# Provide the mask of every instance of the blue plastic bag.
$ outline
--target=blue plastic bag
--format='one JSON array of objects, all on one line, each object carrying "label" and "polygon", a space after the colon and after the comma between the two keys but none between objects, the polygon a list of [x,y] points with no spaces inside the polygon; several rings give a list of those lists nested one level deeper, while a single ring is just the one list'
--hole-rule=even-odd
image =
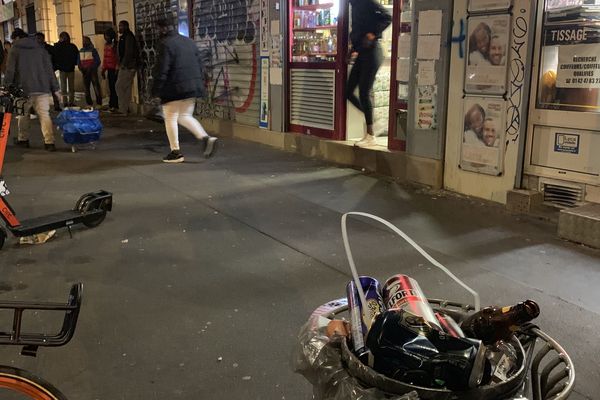
[{"label": "blue plastic bag", "polygon": [[99,110],[72,110],[66,109],[59,114],[55,121],[59,128],[61,129],[64,141],[69,144],[84,144],[99,141],[103,128],[99,118]]}]

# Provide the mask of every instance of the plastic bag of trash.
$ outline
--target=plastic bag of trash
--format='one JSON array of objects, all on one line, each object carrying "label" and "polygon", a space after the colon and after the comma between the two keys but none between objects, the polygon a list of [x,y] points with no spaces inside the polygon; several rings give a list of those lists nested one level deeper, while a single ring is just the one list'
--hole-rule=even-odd
[{"label": "plastic bag of trash", "polygon": [[82,144],[99,141],[103,128],[99,118],[99,110],[84,110],[64,109],[58,116],[55,121],[58,127],[61,129],[64,141],[69,144]]},{"label": "plastic bag of trash", "polygon": [[350,375],[344,365],[342,358],[341,342],[345,338],[339,337],[328,338],[326,331],[329,319],[325,316],[336,308],[347,304],[346,299],[340,299],[326,304],[314,311],[306,324],[302,327],[298,336],[298,342],[294,349],[292,362],[294,371],[303,375],[313,386],[314,399],[322,400],[418,400],[419,396],[414,391],[403,395],[393,395],[372,387],[367,387],[354,377]]}]

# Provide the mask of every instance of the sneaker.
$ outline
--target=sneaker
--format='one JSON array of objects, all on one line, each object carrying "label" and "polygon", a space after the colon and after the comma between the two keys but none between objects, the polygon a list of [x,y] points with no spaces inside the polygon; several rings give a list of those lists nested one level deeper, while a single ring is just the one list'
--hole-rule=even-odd
[{"label": "sneaker", "polygon": [[16,146],[24,148],[28,148],[30,147],[29,140],[19,140],[16,138],[15,137],[14,143]]},{"label": "sneaker", "polygon": [[215,137],[209,137],[207,140],[206,144],[206,148],[204,152],[204,154],[205,158],[209,158],[213,156],[216,151],[217,147],[217,143],[218,139]]},{"label": "sneaker", "polygon": [[179,163],[184,162],[184,157],[181,153],[180,151],[176,150],[172,151],[168,154],[168,155],[163,158],[163,162],[168,163]]},{"label": "sneaker", "polygon": [[371,135],[367,134],[363,139],[355,143],[355,146],[362,147],[368,147],[377,145],[377,143],[373,135]]},{"label": "sneaker", "polygon": [[45,144],[45,150],[49,152],[55,152],[56,150],[55,144],[51,143],[52,144]]}]

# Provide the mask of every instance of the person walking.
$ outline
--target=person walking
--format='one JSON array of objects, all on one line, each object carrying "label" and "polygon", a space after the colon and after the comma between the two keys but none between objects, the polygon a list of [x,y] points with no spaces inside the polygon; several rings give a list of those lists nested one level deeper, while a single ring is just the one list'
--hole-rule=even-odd
[{"label": "person walking", "polygon": [[171,151],[162,161],[169,163],[179,163],[184,161],[184,157],[180,150],[178,124],[186,128],[198,139],[206,143],[204,154],[207,158],[212,156],[216,150],[217,138],[209,136],[200,123],[193,115],[196,98],[205,96],[205,91],[203,75],[203,65],[200,53],[195,43],[190,39],[181,35],[173,29],[173,25],[166,19],[162,19],[157,22],[161,39],[158,48],[157,64],[153,73],[153,83],[152,94],[161,99],[165,125]]},{"label": "person walking", "polygon": [[124,115],[128,115],[131,99],[131,92],[134,78],[140,63],[140,57],[138,44],[136,38],[130,29],[128,21],[121,21],[118,28],[120,35],[118,45],[119,67],[119,71],[115,87],[119,101],[119,114]]},{"label": "person walking", "polygon": [[16,28],[11,37],[14,42],[14,46],[10,53],[8,61],[5,80],[7,85],[15,85],[21,88],[28,99],[24,105],[25,115],[18,116],[18,135],[16,144],[22,147],[29,147],[29,131],[30,110],[32,106],[39,117],[46,150],[55,151],[53,124],[49,112],[50,105],[52,100],[51,93],[58,92],[59,88],[53,69],[50,56],[45,49],[39,46],[35,39],[28,36],[22,29]]},{"label": "person walking", "polygon": [[109,28],[104,34],[105,43],[103,56],[102,69],[102,78],[106,79],[108,73],[108,85],[110,94],[108,108],[109,112],[114,112],[118,111],[118,98],[115,87],[118,73],[118,60],[116,34],[115,30],[113,28]]},{"label": "person walking", "polygon": [[[36,40],[40,46],[41,46],[49,53],[53,67],[54,72],[56,70],[55,65],[54,46],[48,44],[45,40],[45,34],[41,32],[37,32],[35,35]],[[54,109],[59,112],[61,111],[60,100],[58,96],[53,93],[53,97]]]},{"label": "person walking", "polygon": [[83,46],[79,52],[79,59],[78,68],[82,73],[83,77],[86,100],[87,105],[91,107],[93,106],[93,102],[91,94],[90,84],[92,85],[94,90],[97,104],[100,108],[102,105],[102,97],[98,73],[98,68],[100,67],[101,63],[100,57],[91,40],[88,36],[83,36]]},{"label": "person walking", "polygon": [[75,86],[74,82],[75,72],[75,68],[78,64],[79,52],[78,48],[71,41],[70,35],[66,32],[61,32],[59,36],[59,41],[54,47],[55,62],[56,68],[59,72],[61,89],[63,96],[63,105],[66,107],[70,107],[75,106]]},{"label": "person walking", "polygon": [[[352,17],[352,30],[350,37],[352,48],[351,52],[354,62],[347,82],[346,93],[347,99],[364,114],[367,127],[366,135],[355,145],[362,146],[371,146],[376,144],[373,127],[374,121],[373,114],[372,89],[378,71],[383,61],[383,56],[379,41],[383,32],[389,25],[392,19],[387,10],[377,2],[373,0],[350,0]],[[358,85],[359,91],[359,98],[353,93]]]}]

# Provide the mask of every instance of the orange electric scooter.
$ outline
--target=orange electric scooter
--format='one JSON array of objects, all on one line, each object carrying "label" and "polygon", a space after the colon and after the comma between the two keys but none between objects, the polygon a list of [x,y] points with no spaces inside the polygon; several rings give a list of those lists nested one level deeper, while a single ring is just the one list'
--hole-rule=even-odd
[{"label": "orange electric scooter", "polygon": [[[85,194],[79,199],[73,209],[27,220],[19,220],[6,198],[10,193],[1,175],[7,143],[10,131],[10,125],[13,114],[22,114],[25,102],[21,90],[0,88],[0,115],[2,122],[0,133],[0,215],[7,229],[16,237],[24,237],[66,227],[71,235],[71,225],[82,224],[91,228],[98,226],[103,222],[108,211],[112,211],[112,193],[102,190]],[[0,250],[4,244],[7,237],[7,231],[0,225]]]}]

